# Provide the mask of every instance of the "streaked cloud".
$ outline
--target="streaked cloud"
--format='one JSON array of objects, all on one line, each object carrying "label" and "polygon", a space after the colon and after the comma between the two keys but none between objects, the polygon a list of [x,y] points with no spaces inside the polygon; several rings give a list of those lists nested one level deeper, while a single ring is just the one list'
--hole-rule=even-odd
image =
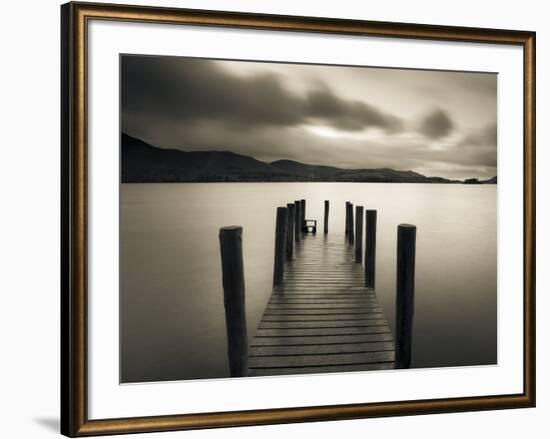
[{"label": "streaked cloud", "polygon": [[121,125],[123,131],[157,146],[193,150],[227,150],[264,160],[291,159],[304,162],[354,168],[387,167],[455,178],[476,177],[484,178],[496,175],[496,75],[490,74],[424,71],[211,60],[169,57],[123,56],[121,63]]}]

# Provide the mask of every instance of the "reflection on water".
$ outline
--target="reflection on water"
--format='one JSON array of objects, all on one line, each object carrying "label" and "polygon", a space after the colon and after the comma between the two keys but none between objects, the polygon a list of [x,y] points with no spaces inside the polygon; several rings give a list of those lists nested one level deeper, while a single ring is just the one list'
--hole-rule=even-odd
[{"label": "reflection on water", "polygon": [[120,268],[121,320],[121,382],[155,381],[223,377],[228,377],[223,299],[218,234],[220,226],[242,224],[249,337],[253,336],[271,292],[276,207],[301,198],[307,199],[307,218],[322,220],[324,199],[330,200],[330,237],[344,234],[345,201],[378,210],[376,292],[392,330],[394,324],[396,231],[398,223],[411,223],[417,226],[416,292],[413,349],[413,367],[456,366],[497,363],[496,185],[375,184],[371,183],[184,183],[180,184],[123,184],[121,188]]}]

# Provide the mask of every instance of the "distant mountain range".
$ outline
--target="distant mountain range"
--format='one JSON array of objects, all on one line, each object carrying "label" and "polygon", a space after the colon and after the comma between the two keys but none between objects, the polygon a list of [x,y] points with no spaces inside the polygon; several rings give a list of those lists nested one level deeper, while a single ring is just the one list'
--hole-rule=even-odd
[{"label": "distant mountain range", "polygon": [[[225,151],[197,151],[187,152],[179,150],[159,148],[123,133],[121,137],[121,153],[122,183],[181,182],[382,182],[405,183],[462,183],[462,181],[445,179],[440,177],[428,177],[412,171],[400,171],[387,168],[373,169],[348,169],[326,166],[311,165],[289,160],[281,160],[270,163],[263,162],[250,157]],[[466,182],[471,184],[496,183],[496,177],[482,182],[473,178]]]}]

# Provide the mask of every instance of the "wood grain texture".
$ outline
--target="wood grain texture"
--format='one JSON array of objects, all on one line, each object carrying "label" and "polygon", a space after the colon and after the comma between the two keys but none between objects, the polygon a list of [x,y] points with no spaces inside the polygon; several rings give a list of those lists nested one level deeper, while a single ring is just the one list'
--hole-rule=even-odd
[{"label": "wood grain texture", "polygon": [[293,256],[294,244],[294,239],[295,241],[294,235],[295,227],[294,223],[295,219],[295,207],[294,203],[287,203],[287,219],[286,242],[286,256],[287,260],[292,260]]},{"label": "wood grain texture", "polygon": [[242,377],[248,374],[247,358],[248,359],[247,329],[245,303],[245,293],[244,270],[242,250],[242,227],[236,226],[230,226],[220,228],[219,236],[222,270],[222,279],[224,295],[224,304],[226,319],[226,326],[229,364],[231,377]]},{"label": "wood grain texture", "polygon": [[363,222],[364,206],[356,206],[355,215],[355,263],[362,263],[362,256],[363,234]]},{"label": "wood grain texture", "polygon": [[365,285],[369,288],[375,288],[376,264],[376,240],[377,218],[377,210],[366,210],[365,219],[366,219],[365,250],[365,256],[364,260],[365,268]]},{"label": "wood grain texture", "polygon": [[416,226],[407,224],[400,224],[398,228],[396,298],[396,368],[409,368],[411,363],[412,349],[412,338],[414,311],[415,267],[416,239]]},{"label": "wood grain texture", "polygon": [[[393,368],[395,356],[393,337],[373,289],[365,287],[364,273],[361,264],[357,264],[357,248],[349,244],[349,229],[348,241],[329,236],[302,235],[302,241],[296,245],[293,259],[285,264],[282,282],[274,288],[249,349],[249,374],[253,376],[278,375],[300,373],[323,373],[374,370]],[[347,205],[349,226],[353,227],[351,205]],[[358,206],[356,216],[361,218],[363,209]],[[357,228],[354,238],[358,238],[362,235]],[[362,230],[362,219],[355,224]]]},{"label": "wood grain texture", "polygon": [[274,263],[273,285],[278,285],[282,283],[283,277],[286,248],[286,240],[288,217],[288,211],[286,207],[278,207],[276,213],[276,225],[275,240]]},{"label": "wood grain texture", "polygon": [[324,203],[324,230],[323,228],[324,234],[328,234],[329,226],[328,227],[329,221],[329,208],[330,210],[329,200],[325,200]]}]

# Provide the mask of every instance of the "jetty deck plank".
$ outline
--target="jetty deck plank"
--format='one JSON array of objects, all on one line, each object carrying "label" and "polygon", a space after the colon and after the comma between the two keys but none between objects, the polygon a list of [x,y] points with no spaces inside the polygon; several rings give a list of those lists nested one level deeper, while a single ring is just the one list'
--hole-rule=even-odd
[{"label": "jetty deck plank", "polygon": [[282,283],[274,287],[270,298],[249,349],[248,365],[250,376],[262,376],[292,374],[345,372],[394,369],[395,350],[393,336],[381,309],[374,291],[364,286],[364,272],[361,264],[355,262],[354,246],[347,243],[343,236],[327,239],[326,235],[304,235],[294,248],[294,259],[285,263]]}]

